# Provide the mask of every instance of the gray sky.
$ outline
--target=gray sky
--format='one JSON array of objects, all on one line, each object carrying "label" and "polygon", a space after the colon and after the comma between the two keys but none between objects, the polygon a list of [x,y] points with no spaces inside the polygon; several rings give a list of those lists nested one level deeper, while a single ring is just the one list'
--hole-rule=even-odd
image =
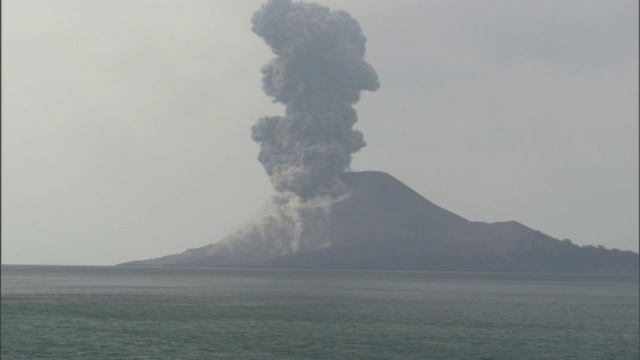
[{"label": "gray sky", "polygon": [[[267,45],[251,31],[250,17],[263,1],[6,0],[2,2],[2,264],[110,264],[165,255],[216,242],[248,222],[261,208],[273,192],[263,167],[256,159],[259,146],[250,139],[250,128],[261,116],[282,114],[283,109],[262,92],[260,67],[273,57]],[[355,128],[363,132],[368,145],[353,156],[352,169],[387,171],[435,203],[470,220],[489,222],[515,220],[558,239],[569,238],[574,242],[638,251],[638,2],[634,0],[495,0],[326,0],[319,4],[347,11],[359,21],[368,40],[366,58],[379,74],[381,87],[376,93],[364,92],[356,108],[360,119]]]}]

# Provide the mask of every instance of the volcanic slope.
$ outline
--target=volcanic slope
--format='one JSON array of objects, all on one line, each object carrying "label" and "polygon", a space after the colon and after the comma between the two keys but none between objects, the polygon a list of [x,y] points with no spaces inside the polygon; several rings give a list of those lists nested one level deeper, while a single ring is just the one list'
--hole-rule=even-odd
[{"label": "volcanic slope", "polygon": [[[233,235],[218,243],[155,259],[129,262],[119,265],[174,266],[259,266],[285,268],[303,268],[468,271],[527,272],[608,273],[639,274],[639,257],[637,253],[599,247],[575,245],[568,240],[560,241],[514,221],[490,223],[470,221],[434,204],[389,174],[375,171],[343,173],[340,178],[350,187],[350,196],[332,205],[327,226],[319,237],[330,236],[329,245],[281,255],[271,252],[267,244],[232,247],[228,245],[242,240]],[[327,239],[316,239],[325,243]]]}]

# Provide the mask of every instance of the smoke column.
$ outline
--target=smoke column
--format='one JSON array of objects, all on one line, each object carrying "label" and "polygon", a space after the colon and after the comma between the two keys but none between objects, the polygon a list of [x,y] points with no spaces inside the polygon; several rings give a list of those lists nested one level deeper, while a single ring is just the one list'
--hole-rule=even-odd
[{"label": "smoke column", "polygon": [[352,105],[358,101],[362,90],[376,91],[379,86],[377,74],[364,59],[366,40],[357,21],[344,11],[334,11],[316,4],[294,3],[290,0],[269,0],[252,17],[253,31],[265,40],[277,57],[262,67],[264,92],[286,106],[285,115],[261,118],[252,128],[252,138],[262,146],[258,158],[264,166],[277,192],[293,192],[304,200],[320,196],[337,196],[345,192],[344,186],[337,176],[349,168],[352,155],[366,145],[361,132],[353,129],[358,117]]},{"label": "smoke column", "polygon": [[294,3],[290,0],[268,0],[252,17],[253,31],[264,39],[276,56],[262,68],[264,92],[286,106],[284,116],[270,116],[262,118],[252,127],[252,138],[262,146],[258,158],[265,168],[277,192],[263,213],[254,221],[210,248],[211,255],[223,259],[218,264],[261,264],[276,256],[331,246],[332,241],[330,209],[331,204],[348,196],[348,188],[339,178],[340,174],[349,169],[352,154],[365,146],[362,133],[353,129],[358,117],[353,107],[363,90],[375,91],[379,86],[377,74],[364,59],[366,41],[356,20],[344,11],[332,11],[316,4]]}]

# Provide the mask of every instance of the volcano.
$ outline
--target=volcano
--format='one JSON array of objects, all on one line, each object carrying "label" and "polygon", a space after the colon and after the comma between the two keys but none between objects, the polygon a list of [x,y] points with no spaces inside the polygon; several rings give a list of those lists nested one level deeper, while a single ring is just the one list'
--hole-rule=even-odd
[{"label": "volcano", "polygon": [[301,243],[306,244],[288,252],[276,251],[272,244],[234,234],[217,243],[154,259],[128,262],[119,265],[136,266],[187,266],[206,267],[229,266],[291,268],[405,270],[523,272],[588,273],[639,274],[639,255],[633,252],[590,246],[578,246],[567,240],[559,240],[514,221],[488,223],[471,221],[444,209],[431,202],[389,174],[375,171],[343,173],[340,178],[349,188],[349,193],[331,204],[327,221],[315,231],[308,232]]}]

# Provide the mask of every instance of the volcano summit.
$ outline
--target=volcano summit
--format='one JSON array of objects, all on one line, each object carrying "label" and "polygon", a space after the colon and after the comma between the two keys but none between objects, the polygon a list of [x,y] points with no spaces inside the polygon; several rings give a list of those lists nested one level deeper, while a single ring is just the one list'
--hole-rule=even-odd
[{"label": "volcano summit", "polygon": [[350,187],[349,195],[331,205],[322,227],[306,233],[300,248],[284,247],[272,239],[245,233],[234,234],[217,243],[160,258],[126,263],[120,265],[161,266],[252,266],[268,267],[415,270],[537,272],[638,274],[640,257],[636,253],[589,246],[583,247],[573,244],[569,240],[560,241],[514,221],[491,223],[469,221],[432,203],[390,175],[382,172],[368,171],[345,173],[340,177]]}]

